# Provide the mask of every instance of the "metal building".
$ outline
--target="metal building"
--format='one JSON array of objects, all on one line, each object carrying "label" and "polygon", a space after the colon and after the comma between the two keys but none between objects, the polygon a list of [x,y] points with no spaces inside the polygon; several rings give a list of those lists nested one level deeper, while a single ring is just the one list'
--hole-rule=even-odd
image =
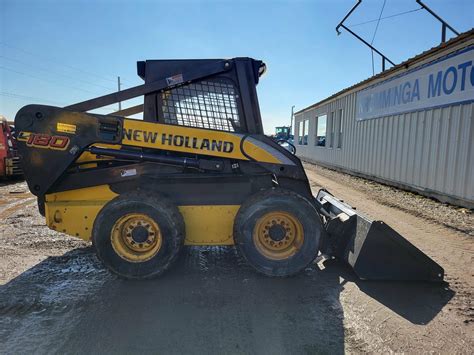
[{"label": "metal building", "polygon": [[298,156],[304,160],[420,193],[442,201],[474,209],[474,29],[383,72],[295,113],[295,143]]}]

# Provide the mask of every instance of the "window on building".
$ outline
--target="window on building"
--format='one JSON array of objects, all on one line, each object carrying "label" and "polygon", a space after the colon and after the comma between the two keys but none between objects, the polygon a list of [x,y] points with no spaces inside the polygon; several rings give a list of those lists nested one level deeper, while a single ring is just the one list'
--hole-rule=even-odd
[{"label": "window on building", "polygon": [[303,145],[307,145],[308,143],[309,126],[309,120],[304,120],[304,128],[303,141]]},{"label": "window on building", "polygon": [[338,123],[336,128],[338,133],[337,142],[337,148],[342,148],[342,140],[343,132],[342,128],[343,118],[343,109],[339,109],[339,111],[337,117]]},{"label": "window on building", "polygon": [[325,147],[326,145],[326,137],[327,119],[327,115],[321,115],[323,116],[318,116],[316,120],[317,124],[316,129],[315,144],[316,146]]},{"label": "window on building", "polygon": [[335,111],[333,111],[332,113],[331,111],[330,117],[328,121],[328,130],[330,133],[328,138],[328,142],[329,148],[333,148],[334,144],[335,133]]},{"label": "window on building", "polygon": [[298,124],[298,144],[301,145],[303,144],[303,129],[304,121],[300,121]]}]

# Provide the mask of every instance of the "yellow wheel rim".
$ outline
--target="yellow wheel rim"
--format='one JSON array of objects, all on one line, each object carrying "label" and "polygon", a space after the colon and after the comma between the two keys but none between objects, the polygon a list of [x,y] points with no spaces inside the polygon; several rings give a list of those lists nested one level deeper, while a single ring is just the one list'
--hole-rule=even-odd
[{"label": "yellow wheel rim", "polygon": [[276,211],[265,214],[258,219],[253,231],[253,241],[258,251],[267,258],[275,260],[283,260],[288,258],[295,254],[302,246],[304,241],[304,231],[302,225],[296,217],[287,212],[280,211]]},{"label": "yellow wheel rim", "polygon": [[130,262],[143,262],[148,260],[155,256],[161,248],[162,242],[162,237],[160,229],[157,223],[150,217],[144,214],[127,214],[118,219],[113,226],[111,233],[111,242],[114,250],[120,257]]}]

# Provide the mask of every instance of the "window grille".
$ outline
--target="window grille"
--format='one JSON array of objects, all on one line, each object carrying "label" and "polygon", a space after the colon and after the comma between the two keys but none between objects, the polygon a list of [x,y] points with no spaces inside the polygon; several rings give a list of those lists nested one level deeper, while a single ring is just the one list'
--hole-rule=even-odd
[{"label": "window grille", "polygon": [[220,79],[193,83],[177,88],[166,91],[162,95],[162,109],[165,123],[194,127],[227,131],[239,131],[240,125],[237,100],[238,96],[233,84],[227,80]]}]

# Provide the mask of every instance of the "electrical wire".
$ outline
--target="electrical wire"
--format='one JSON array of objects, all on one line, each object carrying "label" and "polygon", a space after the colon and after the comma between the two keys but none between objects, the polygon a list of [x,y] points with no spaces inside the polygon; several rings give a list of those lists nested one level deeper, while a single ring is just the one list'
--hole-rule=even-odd
[{"label": "electrical wire", "polygon": [[354,24],[350,25],[347,25],[347,27],[354,27],[363,25],[391,18],[403,15],[410,13],[416,12],[421,10],[424,9],[420,7],[420,8],[407,11],[394,14],[378,19],[371,20],[364,22]]},{"label": "electrical wire", "polygon": [[47,82],[52,83],[56,85],[59,85],[88,93],[95,95],[103,95],[100,93],[94,92],[84,89],[60,83],[56,81],[43,78],[30,74],[12,69],[4,66],[0,66],[0,69],[6,70],[11,72],[29,77]]},{"label": "electrical wire", "polygon": [[103,80],[116,83],[116,80],[112,79],[109,78],[99,74],[88,71],[66,64],[65,64],[58,60],[49,58],[43,55],[39,55],[36,53],[31,52],[16,46],[14,46],[5,42],[1,41],[0,40],[0,44],[6,47],[8,47],[22,52],[26,54],[42,58],[47,61],[66,67],[72,70],[78,71],[84,74],[86,74],[100,79]]},{"label": "electrical wire", "polygon": [[[375,39],[383,12],[386,4],[386,0],[384,0],[379,16],[373,36],[370,44],[372,46]],[[372,67],[373,75],[375,75],[374,61],[373,50],[374,49],[371,49],[372,63]]]},{"label": "electrical wire", "polygon": [[65,104],[59,102],[41,98],[23,95],[13,93],[9,92],[5,92],[1,91],[0,94],[0,96],[15,98],[27,101],[33,101],[48,102],[59,105],[64,106]]},{"label": "electrical wire", "polygon": [[[52,100],[36,97],[23,95],[9,92],[1,91],[0,92],[0,96],[2,96],[21,100],[29,102],[42,102],[40,103],[46,102],[59,106],[66,106],[65,102],[60,102]],[[114,113],[111,110],[104,107],[103,107],[93,110],[100,110],[106,114]]]},{"label": "electrical wire", "polygon": [[32,65],[26,62],[16,59],[0,55],[0,57],[9,61],[18,63],[32,68],[36,70],[45,71],[43,72],[51,73],[55,75],[64,77],[65,78],[74,80],[74,81],[83,83],[88,85],[92,85],[101,88],[109,90],[116,90],[113,88],[109,87],[98,84],[88,81],[82,79],[78,79],[74,77],[60,73],[55,72],[51,70],[43,68],[38,66]]}]

